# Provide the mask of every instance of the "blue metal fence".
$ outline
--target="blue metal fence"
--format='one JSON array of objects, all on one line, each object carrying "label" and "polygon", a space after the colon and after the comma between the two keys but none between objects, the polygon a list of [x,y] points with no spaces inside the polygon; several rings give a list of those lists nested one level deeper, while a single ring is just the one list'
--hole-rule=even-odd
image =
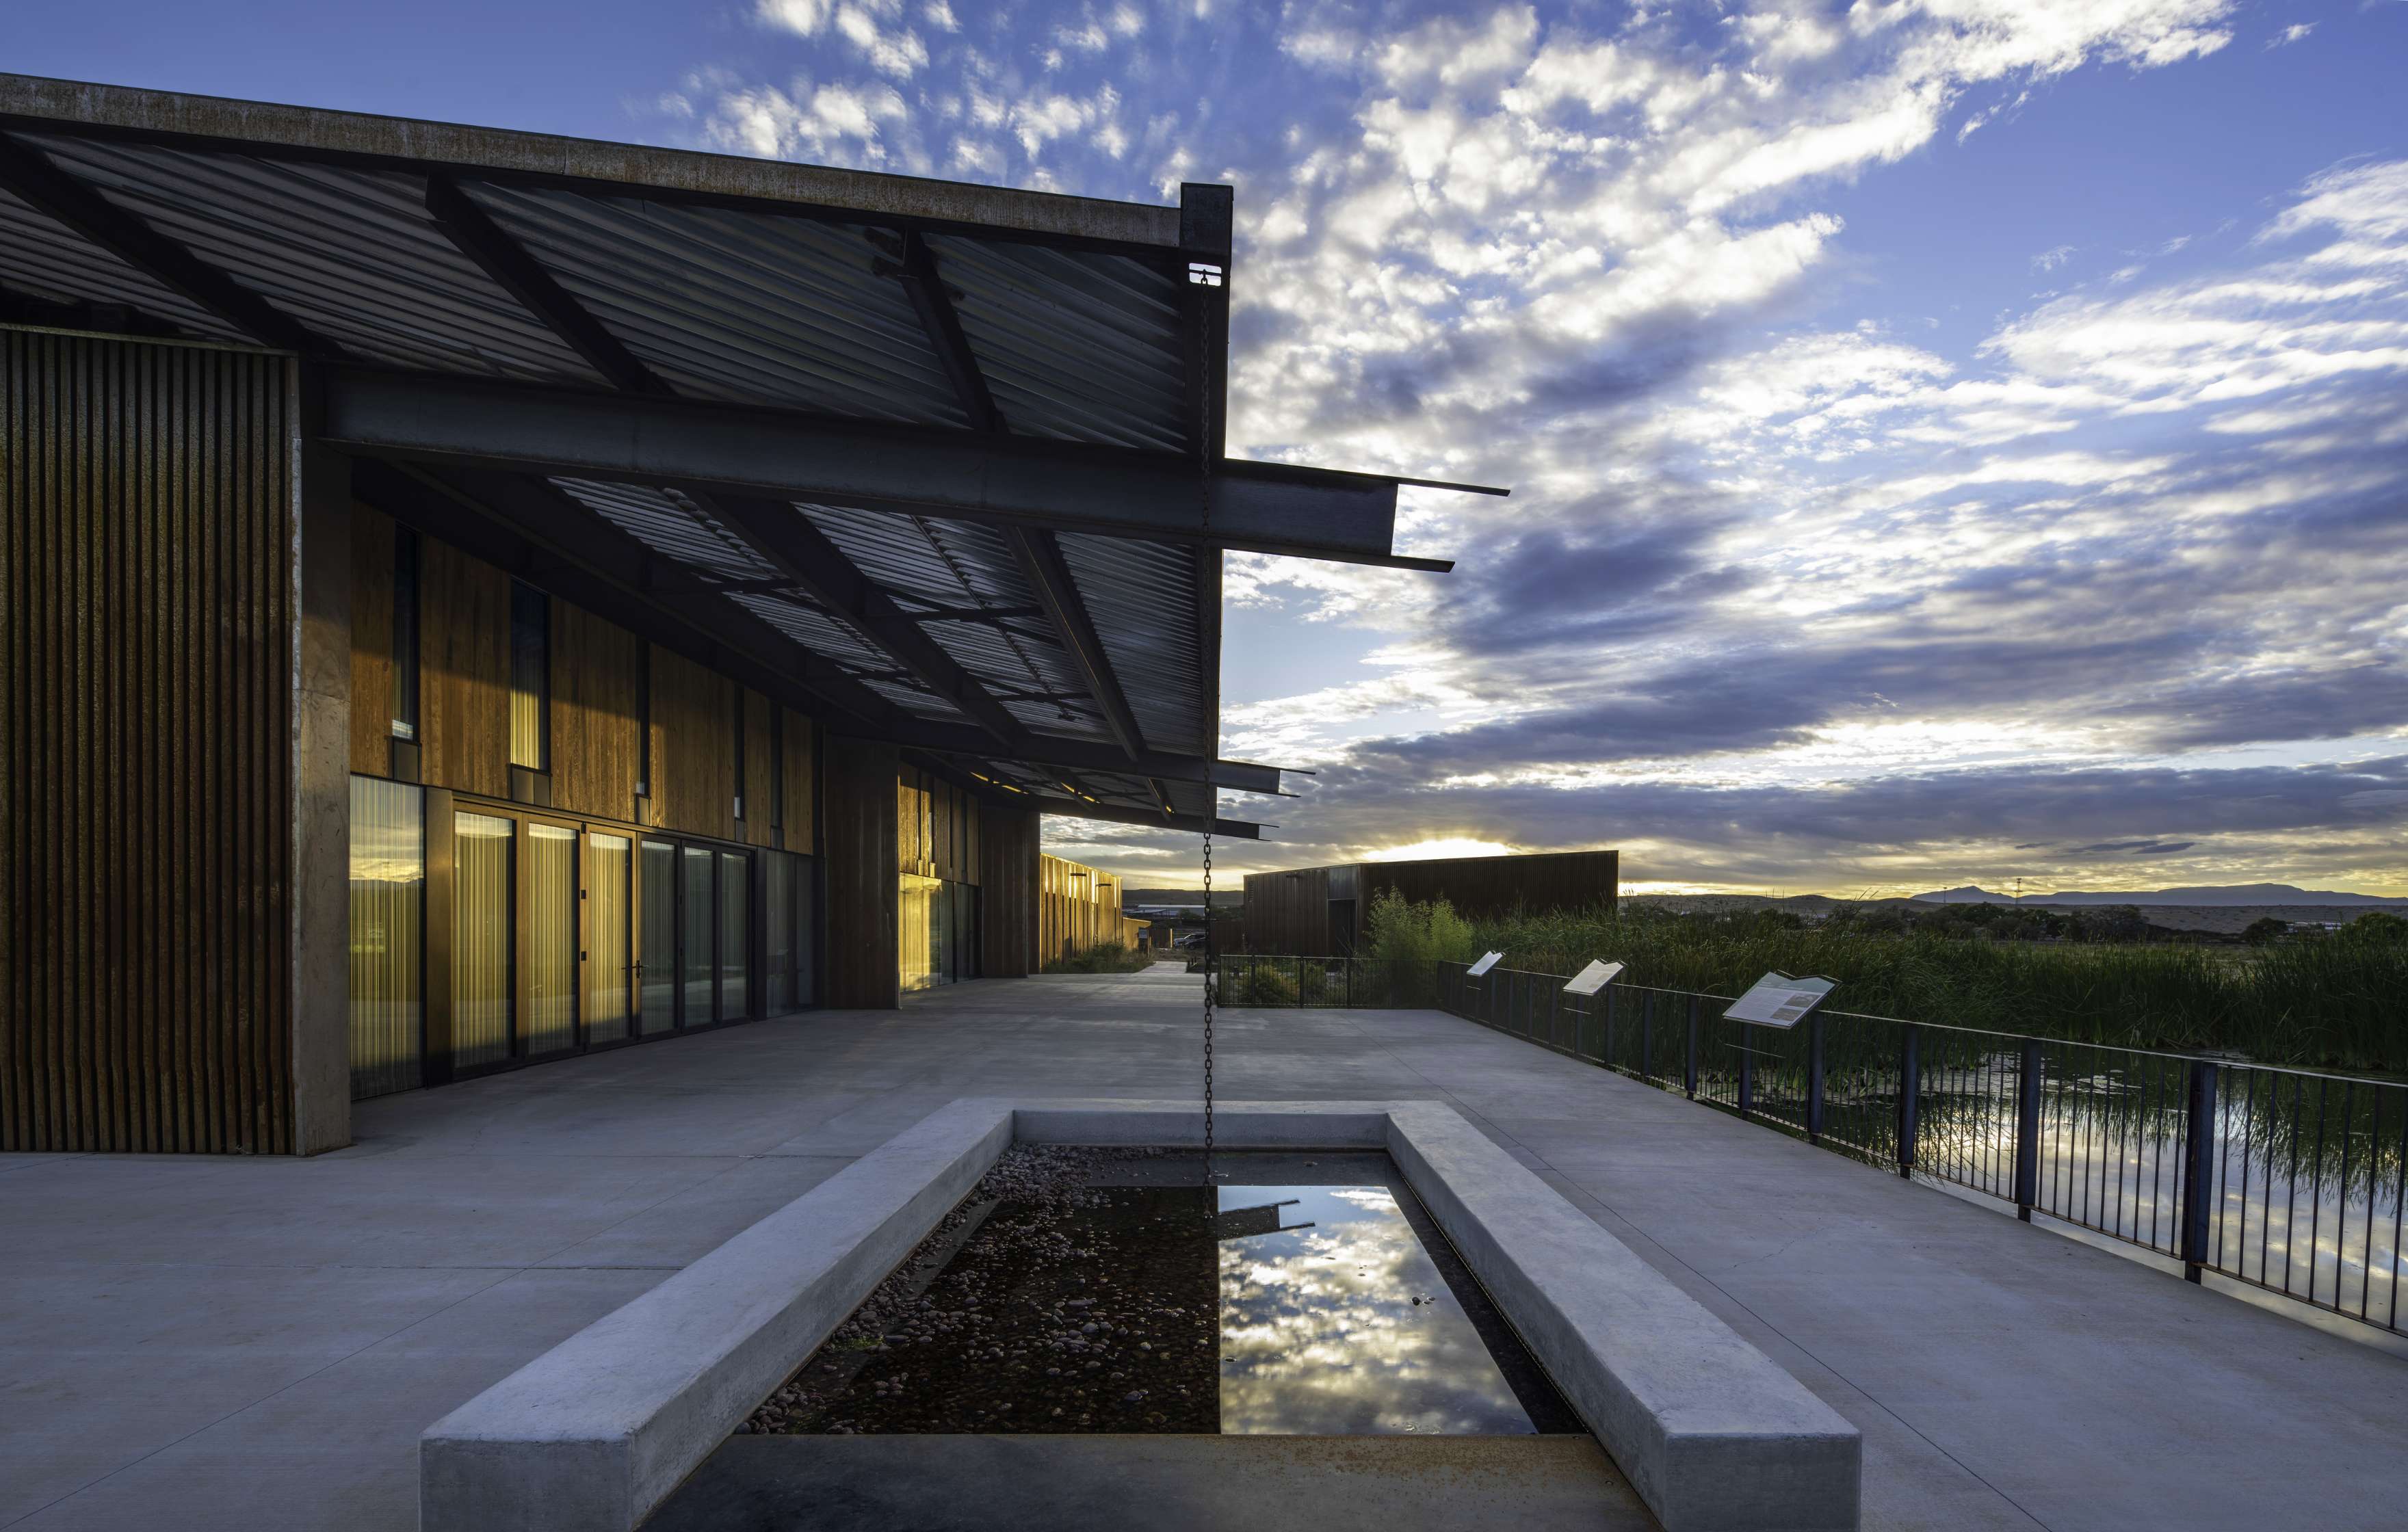
[{"label": "blue metal fence", "polygon": [[1475,979],[1462,963],[1394,964],[1362,959],[1220,954],[1212,979],[1223,1005],[1436,1009],[1745,1117],[1880,1167],[1956,1185],[2178,1261],[2193,1280],[2209,1271],[2397,1333],[2402,1332],[2403,1210],[2408,1210],[2408,1083],[1824,1010],[1788,1032],[1724,1020],[1730,997],[1617,983],[1588,998],[1563,994],[1564,977],[1500,968]]}]

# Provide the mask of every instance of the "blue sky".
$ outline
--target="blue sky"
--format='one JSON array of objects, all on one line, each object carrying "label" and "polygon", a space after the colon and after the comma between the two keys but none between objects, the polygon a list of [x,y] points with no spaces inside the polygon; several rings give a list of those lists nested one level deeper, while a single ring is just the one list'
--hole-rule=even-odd
[{"label": "blue sky", "polygon": [[[968,5],[910,0],[730,0],[723,5],[53,6],[11,19],[0,68],[1160,200],[1187,178],[1238,185],[1233,452],[1513,485],[1507,502],[1412,493],[1407,543],[1462,561],[1444,578],[1231,557],[1227,752],[1319,769],[1302,798],[1259,808],[1282,831],[1221,864],[1264,867],[1411,849],[1620,846],[1635,886],[1906,891],[1973,881],[2097,888],[2267,880],[2408,894],[2408,4],[2245,5],[2221,0],[1885,0],[1832,5]],[[1060,824],[1058,849],[1165,884],[1189,881],[1194,843],[1140,830]]]}]

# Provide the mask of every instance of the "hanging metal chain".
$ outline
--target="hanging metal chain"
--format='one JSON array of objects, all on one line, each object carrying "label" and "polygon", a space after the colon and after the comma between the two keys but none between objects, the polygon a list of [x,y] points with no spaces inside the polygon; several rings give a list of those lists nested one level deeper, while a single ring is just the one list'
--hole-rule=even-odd
[{"label": "hanging metal chain", "polygon": [[1213,1088],[1214,986],[1217,981],[1217,945],[1211,899],[1212,881],[1212,822],[1218,806],[1209,766],[1206,772],[1207,815],[1203,838],[1203,877],[1206,960],[1204,995],[1204,1085],[1205,1184],[1211,1186],[1215,1136]]}]

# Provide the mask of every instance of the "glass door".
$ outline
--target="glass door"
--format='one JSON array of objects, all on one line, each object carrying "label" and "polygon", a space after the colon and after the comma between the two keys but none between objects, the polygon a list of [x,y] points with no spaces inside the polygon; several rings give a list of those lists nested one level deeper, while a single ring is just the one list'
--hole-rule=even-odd
[{"label": "glass door", "polygon": [[500,1064],[509,1056],[513,995],[511,953],[514,823],[509,819],[459,810],[453,818],[454,882],[452,966],[452,1062],[456,1070]]},{"label": "glass door", "polygon": [[676,1006],[678,977],[677,846],[647,838],[641,845],[639,902],[641,933],[640,938],[638,1029],[644,1037],[674,1031],[677,1025]]},{"label": "glass door", "polygon": [[521,1036],[525,1055],[531,1057],[572,1050],[578,1046],[579,910],[578,831],[565,826],[528,820],[522,874],[524,923],[521,952],[522,992]]},{"label": "glass door", "polygon": [[689,1027],[710,1024],[715,1018],[714,997],[716,970],[714,852],[707,847],[681,847],[681,951],[679,958],[682,992],[680,1025]]},{"label": "glass door", "polygon": [[584,1008],[585,1041],[588,1046],[619,1041],[629,1037],[635,1006],[634,983],[636,968],[632,939],[634,842],[626,836],[588,831],[584,850]]},{"label": "glass door", "polygon": [[750,983],[750,854],[741,852],[721,852],[719,856],[719,1021],[739,1021],[749,1015]]}]

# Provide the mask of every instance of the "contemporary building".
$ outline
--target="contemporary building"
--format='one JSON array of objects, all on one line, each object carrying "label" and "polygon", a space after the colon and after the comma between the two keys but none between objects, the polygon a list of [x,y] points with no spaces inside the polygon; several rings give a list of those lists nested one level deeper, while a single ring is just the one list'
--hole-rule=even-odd
[{"label": "contemporary building", "polygon": [[1042,855],[1039,866],[1039,962],[1050,962],[1076,951],[1099,945],[1140,946],[1151,923],[1128,916],[1124,909],[1124,885],[1121,877],[1051,855]]},{"label": "contemporary building", "polygon": [[1415,903],[1446,898],[1460,914],[1475,917],[1499,915],[1517,909],[1615,909],[1618,899],[1618,851],[1585,852],[1346,864],[1246,875],[1242,946],[1251,952],[1301,955],[1340,955],[1354,952],[1362,941],[1369,905],[1379,894],[1392,889]]},{"label": "contemporary building", "polygon": [[349,1141],[351,1100],[820,1007],[896,1007],[908,987],[1030,971],[1041,947],[1039,816],[1051,812],[1252,836],[1217,813],[1217,794],[1276,792],[1277,769],[1215,758],[1223,549],[1444,568],[1391,554],[1398,480],[1228,460],[1222,451],[1233,205],[1227,187],[1187,185],[1177,208],[1139,205],[0,75],[0,1149],[312,1153]]}]

